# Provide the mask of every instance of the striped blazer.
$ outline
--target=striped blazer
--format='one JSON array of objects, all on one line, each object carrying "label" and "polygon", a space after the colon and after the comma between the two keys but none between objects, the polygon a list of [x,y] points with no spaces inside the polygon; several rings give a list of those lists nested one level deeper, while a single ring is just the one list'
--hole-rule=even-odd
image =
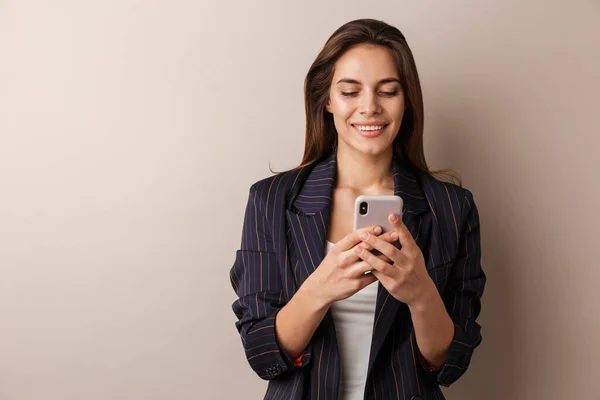
[{"label": "striped blazer", "polygon": [[[330,208],[336,177],[336,151],[328,157],[310,166],[263,179],[251,186],[244,220],[241,244],[230,272],[231,283],[238,297],[232,307],[237,318],[236,327],[239,331],[247,360],[259,377],[269,381],[264,399],[337,399],[341,367],[332,312],[328,311],[299,360],[291,360],[278,344],[275,333],[275,316],[292,297],[305,280],[319,265],[324,257]],[[486,280],[481,264],[479,215],[471,192],[454,184],[442,182],[419,170],[401,165],[395,155],[392,162],[395,195],[402,196],[404,203],[403,222],[411,232],[426,259],[426,267],[441,296],[455,327],[455,333],[446,362],[437,371],[427,371],[420,357],[408,306],[392,297],[379,282],[375,316],[364,399],[445,399],[438,385],[448,386],[461,377],[468,368],[472,354],[482,339],[477,319]]]}]

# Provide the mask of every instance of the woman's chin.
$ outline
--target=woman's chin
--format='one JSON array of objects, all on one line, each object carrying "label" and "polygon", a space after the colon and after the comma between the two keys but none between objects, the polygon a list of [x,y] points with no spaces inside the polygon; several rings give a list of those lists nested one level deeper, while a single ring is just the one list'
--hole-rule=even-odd
[{"label": "woman's chin", "polygon": [[369,156],[378,156],[386,152],[389,148],[389,144],[382,141],[378,143],[362,143],[358,144],[355,148],[359,152]]},{"label": "woman's chin", "polygon": [[371,138],[353,137],[349,139],[342,136],[339,142],[345,146],[342,147],[348,147],[353,152],[363,154],[369,157],[378,156],[389,150],[393,142],[392,138],[385,138],[383,135],[376,138]]}]

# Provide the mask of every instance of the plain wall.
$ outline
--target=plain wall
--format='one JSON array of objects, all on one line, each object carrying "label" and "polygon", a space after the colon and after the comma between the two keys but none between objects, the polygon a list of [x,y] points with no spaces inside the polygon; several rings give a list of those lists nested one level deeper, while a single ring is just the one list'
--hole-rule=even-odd
[{"label": "plain wall", "polygon": [[600,399],[600,268],[599,217],[600,117],[600,3],[596,1],[337,1],[59,1],[1,1],[0,6],[0,400],[260,399],[267,385],[247,365],[231,308],[235,296],[228,277],[240,240],[243,214],[250,184],[269,175],[269,163],[277,171],[297,166],[303,153],[304,131],[303,79],[312,61],[335,28],[352,19],[366,17],[381,19],[402,29],[414,53],[424,90],[426,155],[431,168],[455,168],[473,193],[480,212],[484,270],[488,276],[481,317],[483,340],[466,375],[445,392],[449,399]]}]

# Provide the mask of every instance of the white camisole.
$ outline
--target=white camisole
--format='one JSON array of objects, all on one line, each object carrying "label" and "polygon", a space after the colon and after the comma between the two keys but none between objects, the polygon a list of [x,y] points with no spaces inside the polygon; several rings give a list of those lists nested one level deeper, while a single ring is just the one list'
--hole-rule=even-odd
[{"label": "white camisole", "polygon": [[[337,335],[338,345],[340,351],[341,365],[340,400],[362,400],[364,396],[365,384],[371,344],[375,313],[378,282],[376,281],[346,299],[334,303],[331,308]],[[334,244],[327,241],[326,255]]]}]

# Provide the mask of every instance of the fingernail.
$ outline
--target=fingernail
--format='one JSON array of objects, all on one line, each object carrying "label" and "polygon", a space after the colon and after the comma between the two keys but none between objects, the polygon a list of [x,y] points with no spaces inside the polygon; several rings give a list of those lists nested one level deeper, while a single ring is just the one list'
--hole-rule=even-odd
[{"label": "fingernail", "polygon": [[390,221],[395,223],[396,221],[397,223],[398,218],[396,214],[395,213],[390,216]]},{"label": "fingernail", "polygon": [[354,248],[356,249],[355,250],[357,254],[362,254],[363,250],[362,247],[358,246]]},{"label": "fingernail", "polygon": [[360,234],[360,238],[363,240],[368,240],[369,236],[368,233],[364,232]]},{"label": "fingernail", "polygon": [[390,238],[393,240],[397,240],[398,238],[398,236],[396,232],[391,232],[390,234]]},{"label": "fingernail", "polygon": [[378,235],[382,232],[382,228],[378,226],[377,225],[374,229],[374,233]]}]

